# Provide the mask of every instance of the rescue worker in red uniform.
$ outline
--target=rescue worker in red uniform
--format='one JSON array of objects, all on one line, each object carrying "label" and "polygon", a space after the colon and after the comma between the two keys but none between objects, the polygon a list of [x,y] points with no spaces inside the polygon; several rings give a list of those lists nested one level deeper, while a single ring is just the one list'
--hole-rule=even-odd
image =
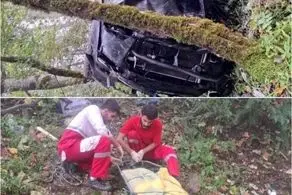
[{"label": "rescue worker in red uniform", "polygon": [[175,177],[178,177],[180,173],[179,170],[179,164],[176,153],[173,147],[166,145],[162,144],[162,123],[158,117],[158,112],[156,106],[149,104],[143,107],[140,115],[130,117],[123,125],[118,135],[117,140],[121,145],[125,151],[127,151],[135,162],[139,162],[143,159],[152,160],[163,160],[166,162],[169,174]]},{"label": "rescue worker in red uniform", "polygon": [[65,130],[61,138],[58,143],[58,154],[60,155],[62,162],[75,163],[81,170],[89,172],[90,177],[88,180],[87,185],[97,190],[107,191],[111,189],[110,183],[106,181],[111,163],[111,143],[118,148],[122,159],[123,153],[122,147],[113,137],[111,133],[107,128],[105,124],[110,122],[120,113],[120,108],[117,102],[113,99],[109,99],[100,107],[93,105],[88,106],[76,115]]}]

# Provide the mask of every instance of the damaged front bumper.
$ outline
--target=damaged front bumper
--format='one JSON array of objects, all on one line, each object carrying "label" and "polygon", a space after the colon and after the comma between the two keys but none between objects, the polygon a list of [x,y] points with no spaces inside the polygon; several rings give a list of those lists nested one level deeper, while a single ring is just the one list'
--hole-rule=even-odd
[{"label": "damaged front bumper", "polygon": [[[92,24],[92,29],[88,49],[86,53],[91,78],[100,82],[107,87],[114,86],[115,82],[119,81],[134,89],[150,95],[160,94],[164,94],[176,96],[199,96],[207,92],[216,92],[216,96],[225,96],[232,91],[233,83],[231,76],[234,67],[233,63],[225,60],[211,53],[208,49],[198,47],[194,45],[188,45],[179,43],[173,39],[169,38],[159,38],[147,32],[143,32],[136,30],[132,30],[100,21],[94,20]],[[166,15],[168,8],[158,3],[161,1],[155,1],[154,11],[161,12]],[[198,10],[193,9],[193,13],[204,14],[203,6]],[[139,3],[135,5],[140,9],[149,9],[151,8],[140,7],[146,5]],[[185,7],[181,13],[177,11],[174,15],[179,15],[186,12]],[[201,4],[204,1],[200,0]],[[175,6],[175,3],[170,5]],[[192,5],[195,7],[199,5]]]}]

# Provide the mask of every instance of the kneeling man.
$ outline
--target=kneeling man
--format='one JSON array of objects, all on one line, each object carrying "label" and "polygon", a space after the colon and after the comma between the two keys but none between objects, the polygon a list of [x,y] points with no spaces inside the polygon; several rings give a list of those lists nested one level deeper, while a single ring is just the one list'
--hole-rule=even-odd
[{"label": "kneeling man", "polygon": [[174,149],[170,146],[162,144],[162,123],[158,117],[158,112],[156,106],[149,104],[143,107],[140,115],[133,116],[128,119],[124,124],[120,130],[117,140],[121,145],[131,156],[134,161],[137,162],[141,161],[142,159],[153,160],[163,160],[166,162],[169,174],[175,177],[179,177],[179,165],[176,153]]}]

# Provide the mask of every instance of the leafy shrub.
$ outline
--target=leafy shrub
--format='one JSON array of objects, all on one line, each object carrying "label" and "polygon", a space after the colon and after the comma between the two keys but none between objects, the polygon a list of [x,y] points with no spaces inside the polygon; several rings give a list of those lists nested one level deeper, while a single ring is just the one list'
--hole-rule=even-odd
[{"label": "leafy shrub", "polygon": [[[189,101],[172,102],[181,106],[176,110],[185,110],[186,112],[179,118],[184,127],[184,132],[187,136],[186,139],[194,140],[205,128],[205,126],[221,126],[223,131],[229,131],[235,128],[246,127],[255,129],[261,126],[267,134],[274,133],[280,130],[280,137],[282,140],[280,144],[282,148],[288,148],[291,144],[290,140],[291,134],[290,128],[291,122],[291,101],[288,99],[207,99],[204,100],[200,99],[193,99]],[[276,143],[280,140],[274,140]],[[204,125],[201,127],[197,126]]]},{"label": "leafy shrub", "polygon": [[1,194],[12,194],[16,195],[23,194],[29,194],[29,187],[23,184],[22,179],[16,175],[16,176],[11,172],[13,171],[9,171],[2,169],[1,170]]},{"label": "leafy shrub", "polygon": [[[291,56],[292,55],[291,48],[291,29],[292,21],[291,23],[292,11],[291,6],[288,0],[284,0],[280,1],[258,1],[252,2],[252,14],[250,24],[251,29],[259,38],[260,43],[263,51],[266,57],[274,60],[276,66],[282,66],[282,72],[275,72],[275,77],[273,78],[278,78],[280,85],[285,87],[289,90],[291,90],[291,83],[290,85],[291,76],[289,71],[292,67]],[[271,83],[273,81],[268,80],[267,83]],[[288,92],[291,94],[291,91]]]}]

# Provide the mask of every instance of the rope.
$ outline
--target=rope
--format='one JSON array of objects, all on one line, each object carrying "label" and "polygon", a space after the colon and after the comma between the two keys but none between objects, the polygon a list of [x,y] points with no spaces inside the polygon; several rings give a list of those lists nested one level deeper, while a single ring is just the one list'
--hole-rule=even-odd
[{"label": "rope", "polygon": [[61,87],[56,75],[54,75],[56,80],[57,80],[58,85],[60,89],[63,94],[64,98],[66,96],[62,88],[63,87]]},{"label": "rope", "polygon": [[[81,178],[75,174],[70,170],[69,172],[66,172],[65,168],[63,167],[61,162],[58,160],[55,165],[51,165],[54,166],[51,168],[52,170],[51,174],[46,178],[41,180],[43,182],[47,183],[51,183],[55,180],[57,184],[61,186],[70,185],[75,186],[79,186],[83,184],[82,178]],[[117,158],[111,157],[114,165],[117,165],[122,163],[122,160],[121,160]]]},{"label": "rope", "polygon": [[67,184],[74,186],[79,186],[84,183],[83,182],[82,179],[75,174],[70,171],[68,172],[66,172],[64,168],[60,162],[59,162],[54,166],[56,167],[52,167],[52,171],[53,170],[49,176],[45,179],[42,179],[42,182],[48,183],[52,183],[54,180],[60,186],[64,186]]}]

